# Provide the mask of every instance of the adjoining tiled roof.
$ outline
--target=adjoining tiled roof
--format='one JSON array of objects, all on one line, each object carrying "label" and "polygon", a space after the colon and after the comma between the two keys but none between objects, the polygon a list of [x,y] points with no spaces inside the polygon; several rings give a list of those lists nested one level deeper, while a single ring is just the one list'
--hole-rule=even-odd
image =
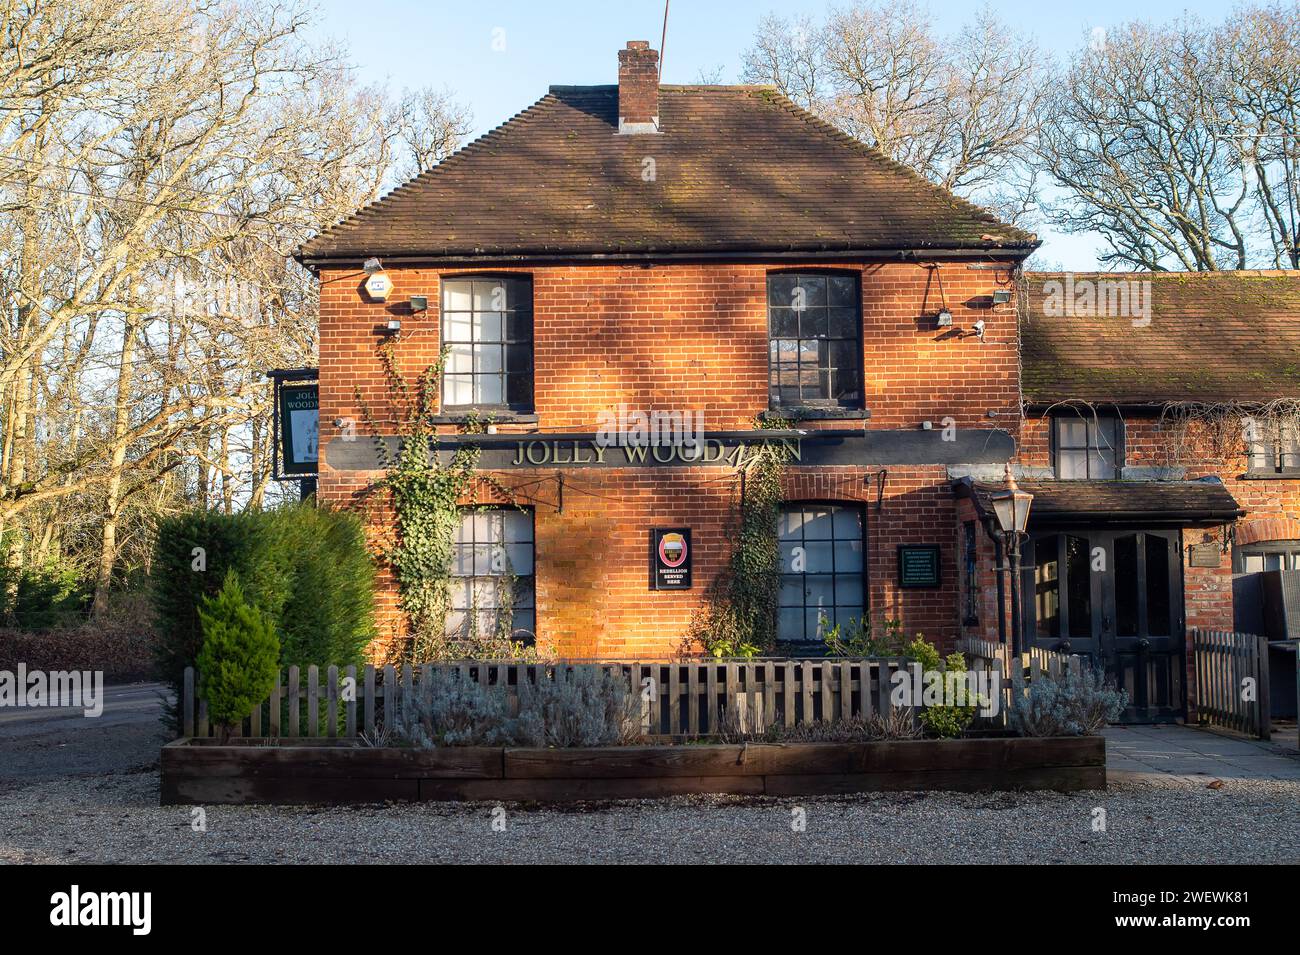
[{"label": "adjoining tiled roof", "polygon": [[[1039,406],[1070,399],[1137,405],[1158,405],[1174,401],[1266,401],[1282,397],[1300,397],[1300,272],[1241,271],[1196,273],[1026,273],[1023,286],[1022,383],[1025,401]],[[1082,282],[1150,282],[1150,318],[1134,312],[1115,318],[1060,314],[1068,276],[1073,282],[1077,302]]]},{"label": "adjoining tiled roof", "polygon": [[1020,258],[1038,244],[1034,235],[1007,225],[819,120],[768,87],[664,86],[660,89],[660,134],[619,135],[616,86],[555,87],[534,105],[424,173],[307,242],[297,256],[307,264],[372,256],[450,257],[868,250],[986,250]]},{"label": "adjoining tiled roof", "polygon": [[[1215,480],[1173,481],[1037,480],[1017,481],[1020,488],[1034,494],[1030,509],[1030,524],[1063,521],[1073,518],[1120,523],[1135,520],[1232,521],[1245,513],[1222,483]],[[973,482],[967,478],[955,483],[957,493],[971,495],[982,512],[992,514],[991,495],[1004,486],[1001,482]]]}]

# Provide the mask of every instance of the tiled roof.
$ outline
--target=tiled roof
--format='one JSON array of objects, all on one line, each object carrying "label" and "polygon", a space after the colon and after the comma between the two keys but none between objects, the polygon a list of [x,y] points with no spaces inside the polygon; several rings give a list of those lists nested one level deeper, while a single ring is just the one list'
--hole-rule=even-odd
[{"label": "tiled roof", "polygon": [[[1024,399],[1033,406],[1071,399],[1139,405],[1183,401],[1265,401],[1281,397],[1300,397],[1300,272],[1241,272],[1193,273],[1027,273],[1024,280],[1022,342]],[[1149,317],[1130,308],[1127,315],[1108,317],[1063,313],[1062,301],[1082,302],[1083,282],[1149,282]],[[1071,298],[1067,281],[1073,282],[1074,294]]]},{"label": "tiled roof", "polygon": [[[1224,485],[1214,480],[1176,481],[1034,480],[1024,479],[1017,482],[1020,488],[1034,495],[1030,509],[1031,524],[1066,519],[1073,517],[1116,522],[1143,519],[1233,520],[1244,513]],[[965,479],[956,484],[957,492],[972,495],[981,511],[992,514],[991,495],[1004,486],[1001,482],[975,482]]]},{"label": "tiled roof", "polygon": [[1003,254],[1025,255],[1038,243],[1033,235],[1001,223],[984,210],[955,197],[877,151],[852,139],[767,87],[669,86],[660,87],[660,134],[622,135],[617,132],[617,86],[554,87],[537,103],[436,166],[305,243],[297,257],[308,264],[373,256],[457,257],[890,250],[1003,250]]}]

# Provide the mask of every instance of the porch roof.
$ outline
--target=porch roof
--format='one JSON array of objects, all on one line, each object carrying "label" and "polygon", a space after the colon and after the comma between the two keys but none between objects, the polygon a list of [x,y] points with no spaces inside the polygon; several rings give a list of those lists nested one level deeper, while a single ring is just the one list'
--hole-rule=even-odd
[{"label": "porch roof", "polygon": [[[1031,524],[1133,524],[1194,525],[1232,522],[1246,513],[1222,483],[1215,478],[1189,481],[1032,480],[1018,480],[1018,486],[1034,495],[1030,513]],[[981,515],[992,516],[991,495],[1003,487],[1002,482],[977,482],[968,477],[953,483],[958,497],[971,497]]]}]

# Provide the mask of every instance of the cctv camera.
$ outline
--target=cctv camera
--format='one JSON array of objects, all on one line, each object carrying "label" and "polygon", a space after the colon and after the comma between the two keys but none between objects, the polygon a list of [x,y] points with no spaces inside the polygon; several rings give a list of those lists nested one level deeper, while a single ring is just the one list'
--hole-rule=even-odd
[{"label": "cctv camera", "polygon": [[983,319],[979,319],[974,323],[973,328],[974,332],[979,339],[983,342],[985,330],[985,322]]}]

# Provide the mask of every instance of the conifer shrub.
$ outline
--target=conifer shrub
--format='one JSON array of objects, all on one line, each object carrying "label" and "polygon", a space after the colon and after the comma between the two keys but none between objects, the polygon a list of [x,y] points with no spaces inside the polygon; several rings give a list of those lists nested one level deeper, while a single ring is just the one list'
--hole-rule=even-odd
[{"label": "conifer shrub", "polygon": [[175,690],[180,688],[185,667],[195,664],[204,639],[199,612],[206,599],[216,596],[228,574],[236,573],[246,599],[264,615],[280,643],[279,666],[346,666],[364,663],[364,652],[374,635],[374,565],[366,545],[362,523],[354,513],[302,503],[269,511],[226,514],[215,511],[184,513],[164,519],[157,528],[151,579],[151,594],[158,635],[158,675]]},{"label": "conifer shrub", "polygon": [[271,694],[278,670],[280,644],[267,617],[247,598],[236,573],[230,572],[216,595],[204,600],[198,611],[203,637],[197,663],[200,679],[200,692],[207,699],[209,716],[215,724],[223,728],[224,737]]}]

